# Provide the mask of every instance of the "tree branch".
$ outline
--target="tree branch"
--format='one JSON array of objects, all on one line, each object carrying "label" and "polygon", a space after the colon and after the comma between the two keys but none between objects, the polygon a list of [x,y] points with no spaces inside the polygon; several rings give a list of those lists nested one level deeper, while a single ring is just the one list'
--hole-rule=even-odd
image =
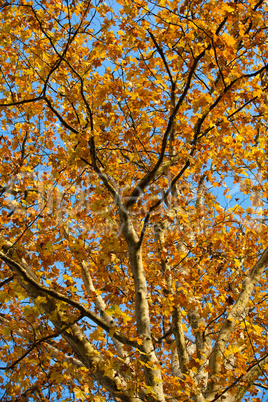
[{"label": "tree branch", "polygon": [[268,263],[268,246],[263,252],[261,256],[243,282],[242,286],[242,290],[236,302],[232,308],[225,321],[223,324],[215,343],[211,354],[209,363],[210,371],[209,375],[211,380],[208,389],[207,397],[209,401],[213,400],[219,388],[219,384],[215,380],[220,372],[221,370],[222,352],[228,342],[230,335],[234,328],[237,320],[240,320],[241,316],[245,309],[256,284],[259,280],[264,270]]},{"label": "tree branch", "polygon": [[[81,314],[87,317],[102,328],[108,333],[114,326],[106,324],[102,319],[79,303],[62,294],[53,290],[47,288],[36,281],[27,271],[25,267],[16,261],[12,259],[2,252],[0,252],[0,257],[13,271],[17,272],[24,281],[31,287],[26,289],[29,293],[30,288],[31,290],[34,298],[38,297],[40,295],[49,295],[52,299],[64,302],[73,307],[77,308]],[[136,342],[130,340],[116,331],[113,336],[121,342],[128,345],[136,347],[138,346]]]},{"label": "tree branch", "polygon": [[166,149],[168,141],[169,136],[172,131],[173,126],[179,109],[183,102],[187,94],[191,84],[191,81],[197,67],[198,63],[205,54],[206,50],[210,49],[211,45],[207,45],[209,46],[201,52],[194,60],[189,72],[185,87],[176,105],[172,110],[165,133],[164,134],[161,147],[161,151],[158,160],[152,170],[146,174],[132,192],[128,200],[124,205],[126,209],[130,209],[135,203],[144,190],[159,173],[159,169],[164,159]]},{"label": "tree branch", "polygon": [[[105,370],[104,360],[100,354],[92,344],[87,339],[82,331],[77,324],[73,324],[68,330],[63,332],[62,336],[72,348],[76,357],[90,370],[92,378],[97,381],[112,394],[114,398],[119,398],[124,402],[136,402],[137,400],[128,389],[127,385],[124,379],[114,371],[108,375]],[[25,264],[21,264],[7,256],[2,252],[0,252],[0,258],[14,271],[18,274],[17,278],[20,284],[26,291],[30,297],[34,300],[41,296],[46,297],[46,301],[42,301],[41,305],[53,323],[56,329],[60,331],[66,323],[66,314],[63,312],[64,320],[62,320],[62,314],[57,309],[55,300],[59,300],[75,307],[86,311],[85,315],[91,319],[96,320],[101,327],[108,330],[107,325],[97,316],[77,303],[54,291],[46,288],[37,282],[34,278],[35,274],[30,274],[28,268]],[[114,333],[113,336],[122,341],[126,337]],[[133,345],[138,346],[135,342],[129,342]],[[10,246],[8,251],[11,251]]]}]

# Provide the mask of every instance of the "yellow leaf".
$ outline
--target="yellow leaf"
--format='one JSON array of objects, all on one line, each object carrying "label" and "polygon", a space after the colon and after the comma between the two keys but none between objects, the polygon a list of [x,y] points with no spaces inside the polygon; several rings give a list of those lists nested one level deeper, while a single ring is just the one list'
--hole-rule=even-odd
[{"label": "yellow leaf", "polygon": [[77,399],[81,399],[83,402],[86,398],[86,393],[80,389],[78,388],[74,388],[73,391],[74,392]]}]

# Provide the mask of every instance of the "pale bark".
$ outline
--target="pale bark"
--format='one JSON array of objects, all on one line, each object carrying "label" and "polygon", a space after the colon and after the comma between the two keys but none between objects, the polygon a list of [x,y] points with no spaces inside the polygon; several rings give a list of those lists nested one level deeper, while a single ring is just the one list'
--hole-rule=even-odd
[{"label": "pale bark", "polygon": [[[88,265],[85,260],[78,259],[79,264],[81,268],[81,273],[83,281],[87,293],[91,298],[93,294],[93,300],[95,305],[103,320],[107,325],[109,327],[114,326],[115,324],[113,317],[105,312],[107,308],[106,304],[100,294],[97,293],[95,288],[93,282],[89,269]],[[114,337],[112,339],[118,354],[121,358],[125,360],[128,356],[126,351],[124,351],[124,345]],[[70,248],[75,258],[76,258],[75,248],[73,243],[69,241],[69,234],[67,230],[64,229],[64,236],[69,242]]]},{"label": "pale bark", "polygon": [[[161,372],[152,341],[149,314],[149,308],[147,298],[147,288],[142,261],[142,251],[140,247],[137,247],[137,238],[133,227],[127,217],[127,225],[123,228],[128,242],[131,267],[135,283],[136,299],[136,313],[138,333],[143,342],[141,358],[147,363],[153,364],[145,367],[145,373],[146,383],[151,389],[151,396],[148,394],[148,401],[165,402]],[[16,254],[16,261],[11,257],[14,251],[9,243],[2,238],[1,241],[7,244],[6,249],[2,247],[6,253],[0,252],[0,258],[5,261],[12,271],[17,273],[17,279],[20,284],[26,291],[29,296],[34,300],[39,296],[45,297],[47,301],[40,304],[54,325],[56,329],[60,331],[66,324],[66,316],[62,320],[61,312],[57,310],[56,301],[60,300],[78,308],[82,312],[98,324],[107,328],[112,328],[112,325],[108,325],[101,319],[78,303],[56,292],[46,288],[38,282],[36,277],[27,265],[20,260]],[[81,361],[85,366],[91,370],[92,378],[97,381],[113,395],[123,401],[132,401],[136,400],[131,394],[124,379],[119,376],[115,373],[109,376],[105,375],[105,362],[99,353],[90,342],[89,343],[78,325],[73,324],[68,330],[62,333],[63,338],[67,341],[72,348],[77,359]],[[116,335],[119,341],[125,338]],[[68,316],[68,320],[73,319]]]},{"label": "pale bark", "polygon": [[[102,318],[106,323],[108,325],[113,325],[115,324],[112,316],[107,314],[106,312],[105,312],[107,308],[106,304],[101,296],[102,295],[97,294],[96,290],[93,283],[89,270],[89,269],[85,261],[82,261],[80,265],[81,265],[81,271],[83,282],[85,286],[86,291],[89,296],[94,295],[94,303],[98,310]],[[128,356],[127,352],[125,351],[124,350],[123,344],[116,339],[117,338],[112,337],[114,344],[118,354],[121,358],[126,359]]]},{"label": "pale bark", "polygon": [[[146,363],[144,367],[146,385],[150,387],[151,393],[147,398],[149,402],[164,402],[165,398],[163,390],[163,382],[158,360],[154,350],[154,346],[152,340],[150,324],[150,317],[147,293],[147,284],[142,259],[142,250],[139,238],[134,228],[128,209],[131,205],[127,203],[123,205],[120,196],[107,176],[100,169],[97,162],[94,137],[92,134],[90,142],[90,148],[91,160],[93,168],[113,198],[118,208],[121,230],[122,233],[128,246],[129,259],[135,287],[135,311],[137,326],[137,331],[139,336],[142,340],[142,349],[139,345],[141,352],[141,359]],[[146,179],[144,183],[145,187],[148,184]],[[134,199],[131,196],[131,204]]]},{"label": "pale bark", "polygon": [[243,282],[242,286],[242,290],[236,302],[227,317],[221,329],[213,348],[209,361],[210,373],[209,377],[210,381],[207,392],[207,400],[210,401],[214,399],[220,388],[220,384],[217,383],[218,374],[220,374],[222,361],[223,352],[229,340],[231,332],[232,332],[236,324],[236,322],[240,320],[242,315],[246,308],[250,297],[256,284],[259,280],[264,270],[268,263],[268,248],[266,248],[263,253]]},{"label": "pale bark", "polygon": [[[206,375],[204,372],[205,363],[201,368],[196,378],[187,366],[189,362],[189,351],[186,344],[185,335],[183,325],[183,319],[180,305],[178,304],[174,306],[172,317],[173,332],[175,337],[177,356],[179,363],[178,368],[175,363],[174,356],[172,356],[172,372],[176,372],[182,378],[186,375],[190,376],[194,384],[194,388],[192,391],[194,395],[193,398],[195,402],[203,402],[204,400],[199,384],[199,380],[202,380],[202,384],[204,387],[204,379]],[[155,236],[158,247],[158,253],[160,258],[162,271],[166,277],[168,293],[173,294],[174,292],[172,284],[172,279],[171,270],[166,260],[162,258],[161,253],[166,250],[164,244],[165,231],[168,227],[167,222],[162,222],[154,226]],[[178,208],[172,208],[177,214]],[[197,345],[201,346],[201,341],[200,344],[196,343],[196,349]],[[184,248],[183,243],[179,247]],[[199,359],[203,358],[200,354]],[[202,351],[205,350],[203,346]],[[191,320],[190,323],[192,326]]]},{"label": "pale bark", "polygon": [[178,356],[180,364],[180,368],[182,373],[185,374],[188,372],[187,365],[189,362],[189,356],[188,356],[183,327],[181,309],[179,305],[178,305],[174,307],[173,318],[173,322],[174,332],[176,343]]},{"label": "pale bark", "polygon": [[176,350],[172,350],[171,353],[171,371],[173,376],[177,377],[182,378],[182,373],[180,367],[179,359],[178,354]]},{"label": "pale bark", "polygon": [[[114,398],[118,398],[122,401],[127,402],[135,402],[139,400],[132,395],[132,391],[129,391],[127,384],[123,377],[114,372],[107,375],[105,372],[105,361],[97,350],[88,340],[77,324],[71,324],[71,320],[75,321],[74,317],[60,311],[57,307],[57,300],[66,301],[68,304],[68,299],[54,291],[47,290],[44,286],[37,282],[35,277],[30,268],[25,262],[20,261],[17,254],[13,260],[12,255],[15,251],[10,248],[10,243],[6,241],[6,248],[3,244],[4,240],[1,238],[2,243],[2,248],[6,253],[0,252],[0,258],[8,265],[11,270],[17,274],[17,280],[34,302],[39,296],[44,297],[46,301],[44,301],[40,304],[43,309],[57,330],[61,332],[63,337],[71,347],[77,360],[81,362],[84,366],[90,370],[92,379],[97,381],[108,391],[112,394]],[[66,326],[67,321],[71,325],[62,333],[62,328]]]},{"label": "pale bark", "polygon": [[238,388],[236,393],[234,402],[238,402],[241,401],[246,392],[247,392],[252,385],[263,372],[263,370],[264,366],[268,364],[268,356],[267,354],[264,358],[254,364],[242,378],[241,378],[239,387]]},{"label": "pale bark", "polygon": [[120,214],[121,229],[128,245],[130,266],[134,281],[135,291],[135,310],[138,335],[143,340],[141,359],[149,364],[145,366],[145,376],[146,384],[152,389],[152,396],[148,396],[148,400],[151,401],[164,402],[165,398],[163,390],[163,382],[158,360],[154,350],[154,346],[152,341],[152,337],[150,323],[150,315],[148,301],[148,296],[146,279],[142,259],[142,249],[139,244],[139,240],[129,216],[121,211]]}]

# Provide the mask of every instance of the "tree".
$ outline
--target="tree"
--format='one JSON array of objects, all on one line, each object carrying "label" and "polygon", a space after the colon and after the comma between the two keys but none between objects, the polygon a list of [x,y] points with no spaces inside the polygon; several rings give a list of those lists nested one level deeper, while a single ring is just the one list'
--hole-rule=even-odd
[{"label": "tree", "polygon": [[120,0],[109,5],[102,1],[11,0],[1,3],[0,39],[1,95],[1,242],[1,385],[3,401],[122,401],[127,402],[202,401],[262,401],[258,389],[267,389],[268,350],[267,333],[267,273],[268,257],[267,198],[268,194],[267,171],[267,76],[268,62],[267,29],[268,3],[262,0],[234,1],[212,0],[172,1]]}]

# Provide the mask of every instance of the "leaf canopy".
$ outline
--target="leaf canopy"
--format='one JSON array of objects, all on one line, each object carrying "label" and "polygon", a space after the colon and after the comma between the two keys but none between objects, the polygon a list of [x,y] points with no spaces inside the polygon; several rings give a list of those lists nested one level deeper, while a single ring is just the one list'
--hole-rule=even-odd
[{"label": "leaf canopy", "polygon": [[268,190],[267,141],[268,91],[267,0],[227,1],[219,0],[167,1],[126,0],[111,1],[0,1],[0,112],[1,116],[0,181],[0,257],[1,347],[0,388],[3,401],[30,401],[59,400],[149,402],[184,401],[262,401],[260,389],[267,389],[268,348],[267,337],[267,274],[268,250],[267,206]]}]

